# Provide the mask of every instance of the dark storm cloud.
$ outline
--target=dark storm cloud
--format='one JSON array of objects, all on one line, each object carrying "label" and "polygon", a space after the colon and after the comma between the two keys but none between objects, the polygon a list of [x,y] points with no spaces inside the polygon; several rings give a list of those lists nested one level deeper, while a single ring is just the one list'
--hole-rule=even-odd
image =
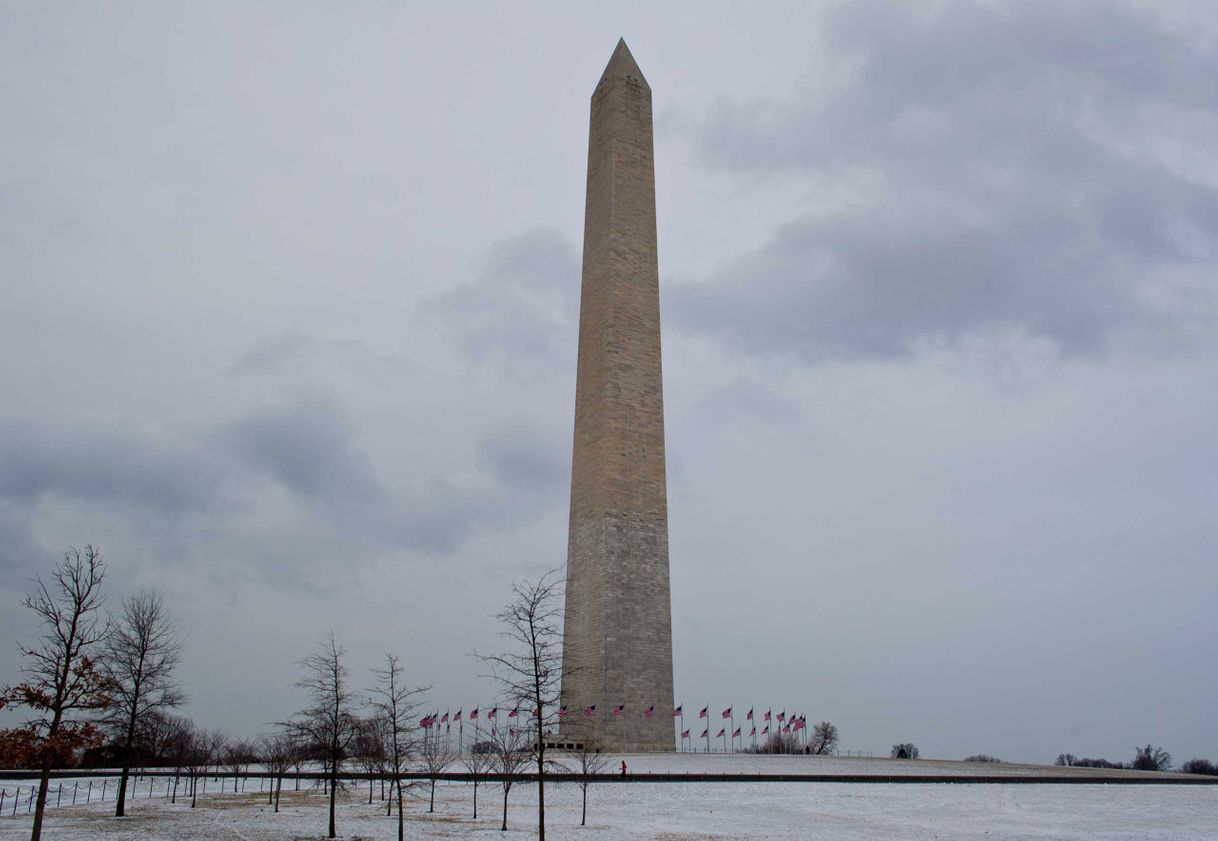
[{"label": "dark storm cloud", "polygon": [[538,229],[497,244],[491,250],[478,277],[420,308],[421,318],[434,319],[450,331],[462,352],[476,362],[495,360],[518,366],[552,365],[557,361],[573,361],[580,275],[579,261],[570,242],[556,231]]},{"label": "dark storm cloud", "polygon": [[1149,12],[1081,4],[1021,4],[1010,7],[949,3],[934,6],[847,4],[829,18],[824,41],[843,79],[792,103],[757,101],[720,104],[695,137],[704,163],[715,170],[782,179],[809,178],[808,192],[842,197],[783,226],[764,245],[734,261],[702,284],[670,287],[668,312],[682,328],[714,334],[759,353],[797,355],[810,359],[896,357],[926,339],[948,341],[999,326],[1049,338],[1066,354],[1102,354],[1116,334],[1142,330],[1169,340],[1184,326],[1210,323],[1216,310],[1208,279],[1218,227],[1218,191],[1202,177],[1190,178],[1167,166],[1155,145],[1188,149],[1196,127],[1214,119],[1215,94],[1193,81],[1218,75],[1218,53],[1189,33],[1170,31]]}]

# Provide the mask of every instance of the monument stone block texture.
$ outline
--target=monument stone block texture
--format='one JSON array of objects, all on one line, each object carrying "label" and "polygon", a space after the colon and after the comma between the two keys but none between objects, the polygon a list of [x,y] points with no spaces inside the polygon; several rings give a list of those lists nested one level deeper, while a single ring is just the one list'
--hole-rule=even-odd
[{"label": "monument stone block texture", "polygon": [[[631,751],[674,751],[672,646],[651,90],[623,40],[619,42],[591,98],[591,106],[567,573],[562,700],[568,711],[561,733],[591,740],[607,749]],[[653,705],[656,714],[648,720],[642,712]],[[588,718],[584,711],[594,704],[597,716]],[[621,717],[613,716],[618,704],[626,705]]]}]

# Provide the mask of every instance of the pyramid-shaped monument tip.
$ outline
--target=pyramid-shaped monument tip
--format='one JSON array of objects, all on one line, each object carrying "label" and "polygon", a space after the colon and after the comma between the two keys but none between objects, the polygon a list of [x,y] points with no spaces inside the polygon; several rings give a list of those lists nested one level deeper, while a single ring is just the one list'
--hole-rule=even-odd
[{"label": "pyramid-shaped monument tip", "polygon": [[637,82],[649,89],[648,84],[624,39],[620,38],[602,75],[602,80],[605,81],[611,78],[621,78],[625,77]]}]

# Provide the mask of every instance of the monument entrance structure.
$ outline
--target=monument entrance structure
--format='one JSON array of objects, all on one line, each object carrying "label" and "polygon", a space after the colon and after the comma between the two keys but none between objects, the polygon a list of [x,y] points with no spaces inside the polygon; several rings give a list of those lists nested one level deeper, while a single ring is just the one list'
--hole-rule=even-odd
[{"label": "monument entrance structure", "polygon": [[591,104],[563,652],[561,733],[612,751],[674,751],[673,682],[666,487],[651,89],[623,40],[619,41],[591,98]]}]

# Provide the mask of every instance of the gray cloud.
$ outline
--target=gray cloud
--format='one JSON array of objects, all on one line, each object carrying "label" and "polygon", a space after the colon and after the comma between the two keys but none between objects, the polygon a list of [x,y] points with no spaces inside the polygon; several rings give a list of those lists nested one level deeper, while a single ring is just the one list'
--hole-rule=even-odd
[{"label": "gray cloud", "polygon": [[[218,429],[157,436],[135,428],[124,435],[71,426],[41,427],[9,421],[0,426],[0,494],[6,538],[0,546],[0,559],[16,565],[18,556],[30,557],[30,524],[35,506],[47,500],[75,506],[130,525],[137,534],[154,535],[179,548],[197,544],[201,532],[207,532],[206,542],[242,545],[241,562],[282,570],[281,552],[267,548],[284,529],[292,531],[293,563],[309,568],[324,562],[334,539],[340,539],[350,560],[397,548],[449,555],[471,536],[512,523],[528,522],[553,501],[562,476],[562,447],[533,426],[522,424],[487,434],[477,445],[478,472],[462,477],[460,468],[391,487],[380,477],[345,412],[328,399],[313,397],[287,401],[221,425]],[[291,503],[286,512],[275,500],[277,487]]]},{"label": "gray cloud", "polygon": [[1009,8],[946,2],[929,11],[916,6],[845,4],[827,19],[829,62],[847,68],[841,81],[785,104],[767,100],[719,104],[695,137],[703,162],[714,171],[809,181],[808,193],[847,196],[790,221],[762,246],[723,267],[705,282],[671,287],[666,310],[683,329],[716,335],[758,353],[795,355],[813,360],[900,356],[926,340],[951,342],[995,328],[1011,328],[1050,339],[1066,354],[1102,355],[1117,336],[1133,331],[1175,341],[1191,327],[1213,323],[1218,307],[1207,277],[1218,232],[1218,193],[1210,171],[1190,176],[1168,166],[1147,138],[1186,148],[1198,146],[1189,127],[1212,118],[1213,94],[1182,82],[1218,74],[1218,54],[1190,33],[1169,30],[1147,11],[1073,4],[1022,4]]},{"label": "gray cloud", "polygon": [[450,332],[461,351],[477,362],[496,360],[516,369],[540,365],[551,366],[573,360],[578,303],[580,268],[578,258],[570,242],[555,230],[536,229],[494,245],[476,279],[446,293],[420,308],[420,318],[436,320]]},{"label": "gray cloud", "polygon": [[288,330],[269,337],[238,357],[228,369],[229,376],[288,376],[312,371],[325,364],[337,364],[349,372],[363,374],[371,378],[400,379],[412,370],[409,362],[402,354],[377,352],[362,342],[351,340],[323,340],[299,330]]},{"label": "gray cloud", "polygon": [[553,418],[529,423],[523,422],[507,423],[482,439],[477,447],[479,456],[502,486],[551,496],[563,494],[570,476],[570,437],[554,434]]},{"label": "gray cloud", "polygon": [[214,493],[222,469],[194,447],[129,430],[119,431],[54,424],[35,424],[17,421],[0,421],[0,496],[13,501],[34,502],[48,495],[132,505],[160,512],[180,511],[201,505]]}]

